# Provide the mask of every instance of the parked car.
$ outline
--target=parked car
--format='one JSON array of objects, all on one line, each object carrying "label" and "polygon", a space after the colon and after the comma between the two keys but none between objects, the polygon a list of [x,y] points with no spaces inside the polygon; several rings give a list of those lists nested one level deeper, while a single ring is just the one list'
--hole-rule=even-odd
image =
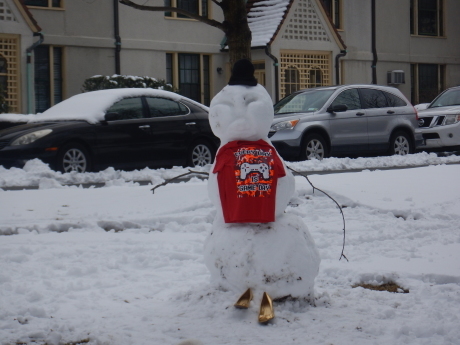
[{"label": "parked car", "polygon": [[439,95],[430,103],[417,105],[419,112],[419,126],[423,136],[424,144],[419,148],[423,149],[434,150],[440,149],[445,150],[460,150],[460,86],[447,89]]},{"label": "parked car", "polygon": [[28,123],[6,129],[0,131],[0,165],[7,167],[22,167],[27,160],[38,158],[49,164],[51,168],[64,172],[76,171],[81,172],[104,169],[110,167],[121,169],[133,169],[149,167],[167,167],[175,165],[201,166],[211,163],[220,141],[212,134],[208,120],[208,108],[192,100],[171,92],[149,89],[131,89],[105,90],[83,93],[70,98],[33,117]]},{"label": "parked car", "polygon": [[399,90],[392,87],[372,85],[344,85],[337,86],[313,88],[294,92],[274,105],[275,118],[269,134],[271,140],[278,151],[285,159],[320,159],[331,156],[340,155],[353,155],[381,153],[404,155],[414,152],[415,148],[422,143],[422,137],[418,127],[417,111]]}]

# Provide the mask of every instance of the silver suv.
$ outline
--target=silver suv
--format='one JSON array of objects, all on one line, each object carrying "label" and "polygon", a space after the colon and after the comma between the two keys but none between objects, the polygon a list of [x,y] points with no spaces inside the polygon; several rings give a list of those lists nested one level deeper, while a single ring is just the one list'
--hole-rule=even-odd
[{"label": "silver suv", "polygon": [[270,130],[269,137],[281,156],[287,159],[321,159],[329,156],[383,153],[403,155],[413,153],[416,147],[422,144],[423,139],[418,126],[417,112],[411,104],[399,90],[392,87],[373,85],[341,85],[343,86],[322,87],[302,90],[291,94],[274,105],[275,118]]},{"label": "silver suv", "polygon": [[460,85],[446,90],[436,97],[431,104],[423,104],[416,106],[419,110],[419,126],[425,142],[421,149],[438,150],[460,150]]}]

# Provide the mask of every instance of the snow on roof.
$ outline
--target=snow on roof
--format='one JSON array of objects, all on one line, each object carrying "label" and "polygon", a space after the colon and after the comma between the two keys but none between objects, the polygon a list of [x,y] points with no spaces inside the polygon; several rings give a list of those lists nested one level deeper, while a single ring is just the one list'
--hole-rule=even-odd
[{"label": "snow on roof", "polygon": [[264,46],[270,43],[282,23],[284,17],[292,1],[293,0],[254,0],[249,10],[248,15],[248,21],[250,29],[252,33],[252,40],[251,47],[257,47]]},{"label": "snow on roof", "polygon": [[[84,120],[90,123],[96,123],[104,119],[105,112],[111,105],[120,100],[127,97],[146,96],[167,98],[175,101],[179,101],[186,98],[178,94],[172,92],[147,88],[121,88],[119,89],[99,90],[76,95],[54,106],[42,113],[30,118],[29,122],[36,122],[62,120]],[[207,110],[207,107],[197,102],[187,99],[187,101],[191,102]]]}]

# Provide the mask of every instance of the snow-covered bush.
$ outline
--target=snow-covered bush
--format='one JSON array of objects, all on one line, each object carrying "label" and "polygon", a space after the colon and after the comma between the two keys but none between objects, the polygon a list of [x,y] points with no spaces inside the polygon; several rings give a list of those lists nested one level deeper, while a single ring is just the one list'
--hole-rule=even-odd
[{"label": "snow-covered bush", "polygon": [[136,76],[118,75],[116,74],[111,76],[105,76],[97,75],[89,78],[84,81],[82,88],[82,92],[86,92],[100,90],[104,89],[125,88],[149,88],[170,91],[175,92],[179,92],[171,84],[167,84],[165,80],[148,77],[147,76],[141,77]]}]

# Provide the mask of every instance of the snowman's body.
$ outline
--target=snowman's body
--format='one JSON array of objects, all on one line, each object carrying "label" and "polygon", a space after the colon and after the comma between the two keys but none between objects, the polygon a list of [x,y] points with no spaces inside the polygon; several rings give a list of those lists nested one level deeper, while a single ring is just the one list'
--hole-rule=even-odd
[{"label": "snowman's body", "polygon": [[249,287],[256,293],[266,292],[274,298],[290,297],[313,299],[314,280],[318,272],[320,259],[318,252],[306,226],[299,217],[284,213],[286,206],[294,193],[295,185],[294,178],[278,155],[267,136],[273,119],[273,109],[271,99],[262,85],[253,86],[233,85],[226,87],[212,99],[209,118],[212,130],[222,141],[209,177],[208,188],[209,195],[216,207],[216,214],[211,233],[206,240],[204,251],[206,264],[211,273],[212,281],[223,288],[240,293]]}]

